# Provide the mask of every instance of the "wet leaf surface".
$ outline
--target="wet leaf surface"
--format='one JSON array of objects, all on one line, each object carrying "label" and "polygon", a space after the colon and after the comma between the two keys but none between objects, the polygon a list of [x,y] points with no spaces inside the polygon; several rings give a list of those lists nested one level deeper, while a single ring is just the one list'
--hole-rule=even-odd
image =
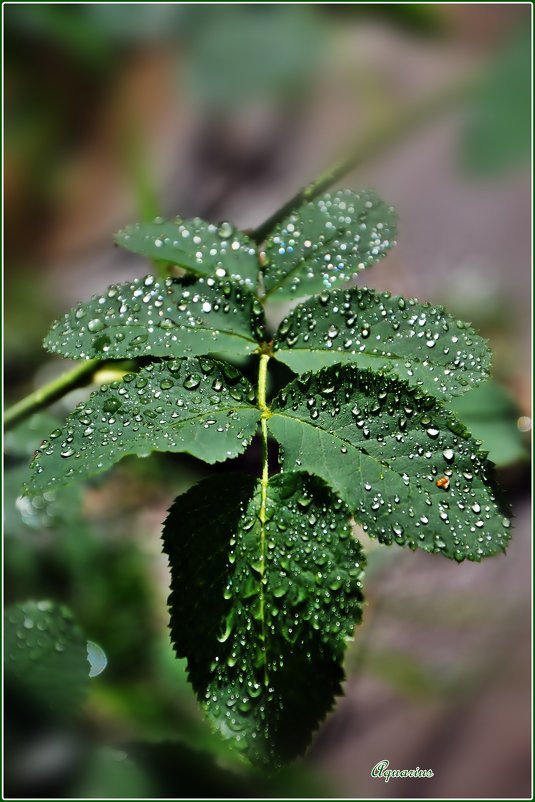
[{"label": "wet leaf surface", "polygon": [[283,471],[301,469],[320,476],[346,501],[357,520],[370,535],[387,544],[395,543],[421,549],[461,561],[465,559],[476,560],[504,551],[509,538],[509,523],[497,499],[491,465],[463,425],[436,400],[419,394],[405,383],[350,366],[334,367],[312,375],[303,375],[278,394],[272,406],[273,414],[268,423],[270,431],[281,445]]},{"label": "wet leaf surface", "polygon": [[348,508],[318,480],[297,472],[272,476],[263,494],[261,483],[246,475],[208,478],[175,500],[164,527],[164,547],[169,557],[172,575],[170,604],[172,637],[177,655],[188,659],[189,676],[203,709],[215,727],[255,763],[277,765],[303,751],[318,724],[332,706],[344,676],[341,664],[347,640],[362,613],[361,583],[364,560],[360,546],[351,533]]}]

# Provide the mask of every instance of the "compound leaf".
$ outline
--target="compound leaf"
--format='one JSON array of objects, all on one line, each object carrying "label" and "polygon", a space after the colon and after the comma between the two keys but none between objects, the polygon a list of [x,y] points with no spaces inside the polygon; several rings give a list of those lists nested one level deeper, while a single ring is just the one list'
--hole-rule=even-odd
[{"label": "compound leaf", "polygon": [[440,307],[372,290],[355,288],[326,291],[296,307],[281,323],[275,338],[276,356],[297,373],[339,363],[352,362],[363,368],[369,367],[388,371],[431,394],[448,398],[463,393],[489,376],[491,354],[484,340],[462,321],[456,321]]},{"label": "compound leaf", "polygon": [[396,220],[393,208],[385,204],[372,191],[362,191],[357,194],[347,189],[332,193],[328,193],[296,210],[277,226],[264,246],[265,256],[264,285],[267,296],[275,294],[279,297],[299,297],[330,287],[335,283],[347,281],[361,271],[379,261],[395,243],[396,231]]},{"label": "compound leaf", "polygon": [[257,426],[259,411],[253,404],[255,396],[252,386],[233,366],[205,357],[152,363],[135,374],[128,374],[122,380],[100,387],[67,418],[64,427],[54,430],[36,453],[31,465],[32,475],[27,492],[32,493],[85,478],[104,471],[128,454],[145,455],[152,451],[186,452],[209,463],[226,460],[243,452],[251,440]]},{"label": "compound leaf", "polygon": [[344,676],[341,663],[347,639],[362,615],[361,578],[364,560],[360,546],[352,536],[346,506],[317,479],[298,472],[274,475],[265,487],[251,476],[239,475],[208,478],[175,500],[164,528],[164,549],[169,556],[172,578],[170,600],[171,632],[177,655],[187,658],[190,679],[202,706],[215,727],[254,763],[277,764],[293,757],[307,746],[312,732],[331,707]]},{"label": "compound leaf", "polygon": [[127,226],[116,234],[115,239],[116,243],[127,250],[151,259],[156,259],[176,265],[200,276],[215,276],[219,278],[229,278],[253,290],[256,288],[259,267],[255,245],[251,239],[227,222],[215,225],[198,218],[187,220],[177,217],[169,222],[157,218],[153,223],[139,223]]},{"label": "compound leaf", "polygon": [[491,476],[492,467],[464,426],[434,398],[422,395],[407,383],[349,365],[325,368],[315,375],[306,374],[294,381],[278,395],[273,404],[268,428],[281,445],[283,470],[301,469],[320,476],[346,501],[358,521],[369,534],[386,544],[395,543],[436,553],[461,561],[465,558],[476,561],[504,550],[509,538],[509,524],[498,504]]},{"label": "compound leaf", "polygon": [[159,282],[149,275],[143,279],[136,279],[130,283],[110,286],[106,293],[74,308],[60,321],[55,322],[44,343],[48,350],[69,358],[133,358],[141,356],[174,357],[194,356],[214,352],[236,356],[252,353],[264,335],[264,318],[262,306],[247,290],[230,282],[206,278],[186,286],[175,278]]},{"label": "compound leaf", "polygon": [[72,713],[82,703],[88,687],[89,671],[86,640],[66,608],[48,601],[28,602],[8,607],[5,612],[5,672],[7,681],[13,683],[16,690],[48,712],[53,711],[57,716]]}]

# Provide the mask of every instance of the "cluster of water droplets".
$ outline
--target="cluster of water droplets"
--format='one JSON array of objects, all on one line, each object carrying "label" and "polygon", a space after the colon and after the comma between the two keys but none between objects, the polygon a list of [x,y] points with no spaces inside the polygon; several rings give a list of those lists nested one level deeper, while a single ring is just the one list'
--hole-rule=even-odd
[{"label": "cluster of water droplets", "polygon": [[150,258],[162,260],[205,276],[214,275],[220,278],[227,277],[254,290],[256,286],[258,266],[256,249],[253,241],[227,221],[216,225],[197,218],[186,220],[177,216],[174,220],[167,221],[158,217],[151,223],[140,223],[128,226],[116,235],[116,242],[123,248]]},{"label": "cluster of water droplets", "polygon": [[67,418],[65,426],[54,430],[37,451],[31,465],[32,473],[30,492],[65,483],[75,478],[83,478],[106,469],[127,454],[145,455],[154,450],[167,451],[185,451],[211,463],[235,456],[247,447],[257,427],[258,411],[254,406],[255,394],[251,385],[233,365],[204,357],[154,362],[139,372],[126,375],[123,379],[100,387]]},{"label": "cluster of water droplets", "polygon": [[[490,476],[491,466],[463,425],[431,397],[422,395],[404,383],[347,365],[323,370],[315,376],[304,374],[278,395],[272,411],[314,426],[321,439],[321,449],[307,426],[294,440],[287,434],[282,441],[272,418],[269,425],[281,442],[283,468],[289,470],[300,468],[323,476],[346,501],[365,530],[385,543],[393,542],[442,554],[460,561],[466,559],[475,560],[504,550],[509,538],[509,522],[500,507]],[[355,465],[351,471],[344,462]]]},{"label": "cluster of water droplets", "polygon": [[394,209],[383,202],[371,191],[353,192],[349,190],[343,190],[333,193],[327,193],[318,199],[299,208],[277,227],[265,247],[266,263],[264,278],[266,290],[270,292],[275,290],[296,295],[304,295],[323,286],[329,288],[337,282],[346,281],[359,272],[380,260],[395,243],[396,229]]},{"label": "cluster of water droplets", "polygon": [[446,314],[442,308],[382,292],[356,289],[325,291],[295,308],[280,324],[275,340],[279,352],[278,357],[297,370],[351,361],[361,366],[393,371],[411,383],[435,394],[450,395],[467,389],[487,377],[490,365],[490,352],[485,342],[465,323]]},{"label": "cluster of water droplets", "polygon": [[109,286],[107,292],[72,310],[61,320],[55,322],[45,341],[45,346],[51,351],[73,358],[119,358],[143,356],[185,356],[212,352],[250,353],[264,337],[264,317],[262,305],[246,290],[229,281],[210,278],[200,279],[193,284],[186,285],[175,279],[157,281],[152,274],[129,283]]}]

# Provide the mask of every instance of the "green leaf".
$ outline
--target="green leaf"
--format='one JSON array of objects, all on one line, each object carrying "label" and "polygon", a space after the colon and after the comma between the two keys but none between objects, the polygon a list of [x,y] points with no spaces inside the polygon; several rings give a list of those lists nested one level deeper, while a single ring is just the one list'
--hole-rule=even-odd
[{"label": "green leaf", "polygon": [[473,435],[482,442],[482,447],[486,450],[491,461],[500,467],[529,459],[529,453],[526,442],[516,423],[520,412],[512,398],[503,387],[492,381],[488,381],[448,404],[448,408],[464,423]]},{"label": "green leaf", "polygon": [[524,25],[514,33],[485,75],[478,92],[474,98],[470,121],[465,134],[462,155],[464,164],[472,174],[494,176],[505,170],[514,168],[529,160],[531,149],[531,124],[532,120],[531,103],[532,94],[531,83],[532,70],[531,61],[531,31],[529,25]]},{"label": "green leaf", "polygon": [[362,191],[357,194],[349,190],[342,190],[332,194],[328,193],[298,209],[276,227],[265,245],[266,265],[264,273],[264,284],[267,297],[275,293],[279,297],[293,297],[302,296],[327,288],[331,288],[334,283],[347,281],[359,272],[379,261],[395,243],[396,231],[396,220],[393,207],[388,206],[371,191]]},{"label": "green leaf", "polygon": [[210,463],[226,460],[243,452],[255,433],[260,411],[252,405],[255,395],[252,386],[233,366],[204,357],[173,360],[151,364],[136,374],[129,374],[119,381],[100,387],[68,417],[64,427],[54,430],[36,453],[31,465],[32,475],[27,492],[32,493],[83,479],[106,470],[129,453],[142,456],[154,451],[184,452]]},{"label": "green leaf", "polygon": [[175,279],[158,282],[151,275],[126,284],[112,286],[101,296],[95,296],[90,302],[79,305],[66,314],[63,320],[55,322],[44,343],[48,350],[69,358],[133,358],[141,356],[193,356],[214,352],[236,356],[253,353],[264,336],[264,319],[262,305],[248,291],[227,281],[220,281],[210,278],[186,285]]},{"label": "green leaf", "polygon": [[48,601],[31,601],[9,607],[5,612],[5,678],[15,684],[17,690],[26,695],[43,709],[62,715],[72,713],[83,701],[87,691],[89,678],[89,667],[87,656],[86,640],[67,609]]},{"label": "green leaf", "polygon": [[455,320],[440,307],[368,289],[338,289],[330,292],[326,291],[298,306],[282,322],[275,337],[276,357],[298,373],[338,363],[353,363],[363,368],[369,367],[388,371],[431,394],[445,397],[460,394],[486,378],[489,372],[491,355],[485,341],[464,322]]},{"label": "green leaf", "polygon": [[164,528],[164,547],[170,561],[172,577],[170,604],[172,637],[178,657],[187,657],[190,680],[202,705],[213,725],[253,762],[279,764],[304,750],[314,729],[331,708],[344,676],[341,664],[345,646],[362,611],[361,577],[364,560],[360,546],[351,533],[346,506],[332,495],[321,481],[297,472],[271,477],[265,488],[252,477],[239,475],[208,478],[175,500]]},{"label": "green leaf", "polygon": [[257,254],[255,245],[251,239],[227,222],[216,225],[204,221],[199,218],[188,220],[178,217],[171,221],[165,221],[158,218],[152,223],[139,223],[127,226],[116,234],[115,242],[125,249],[149,258],[171,263],[201,276],[215,276],[219,278],[229,278],[244,285],[253,291],[256,287],[258,270]]},{"label": "green leaf", "polygon": [[325,369],[314,375],[304,375],[285,388],[275,399],[268,425],[271,433],[281,445],[284,470],[301,469],[320,476],[343,498],[368,534],[387,544],[395,543],[436,553],[458,560],[475,560],[504,551],[509,538],[509,524],[498,504],[491,474],[492,467],[463,425],[434,398],[422,395],[406,383],[349,365]]}]

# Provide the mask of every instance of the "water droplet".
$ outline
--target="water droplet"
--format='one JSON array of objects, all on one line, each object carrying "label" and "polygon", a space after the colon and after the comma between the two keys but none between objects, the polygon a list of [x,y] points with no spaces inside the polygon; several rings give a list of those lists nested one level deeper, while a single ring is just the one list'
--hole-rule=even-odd
[{"label": "water droplet", "polygon": [[229,239],[234,234],[235,228],[230,222],[224,221],[219,224],[217,231],[218,235],[223,239]]},{"label": "water droplet", "polygon": [[194,389],[198,387],[201,381],[201,377],[197,374],[189,374],[186,378],[183,384],[186,389],[190,390]]},{"label": "water droplet", "polygon": [[103,330],[106,326],[104,322],[100,318],[96,318],[89,321],[87,325],[87,329],[92,333],[94,333]]}]

